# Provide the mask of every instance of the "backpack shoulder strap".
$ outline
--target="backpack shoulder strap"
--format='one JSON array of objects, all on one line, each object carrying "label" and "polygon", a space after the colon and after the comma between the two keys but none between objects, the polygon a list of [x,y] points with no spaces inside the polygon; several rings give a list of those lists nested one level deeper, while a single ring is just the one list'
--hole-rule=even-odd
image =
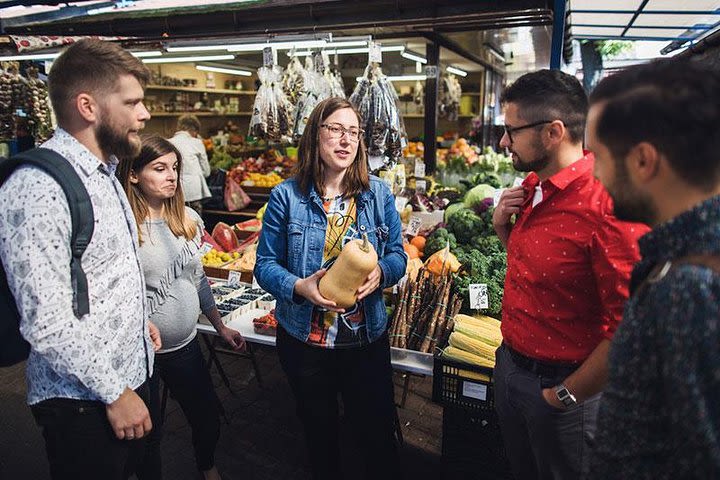
[{"label": "backpack shoulder strap", "polygon": [[90,197],[82,181],[73,167],[63,156],[49,149],[43,148],[36,148],[21,153],[5,161],[0,172],[0,183],[4,182],[16,168],[22,165],[31,165],[41,169],[51,176],[62,188],[67,199],[72,222],[71,245],[72,256],[71,263],[71,276],[73,285],[75,314],[79,318],[89,312],[89,304],[87,279],[81,265],[81,258],[92,237],[94,229],[94,215]]}]

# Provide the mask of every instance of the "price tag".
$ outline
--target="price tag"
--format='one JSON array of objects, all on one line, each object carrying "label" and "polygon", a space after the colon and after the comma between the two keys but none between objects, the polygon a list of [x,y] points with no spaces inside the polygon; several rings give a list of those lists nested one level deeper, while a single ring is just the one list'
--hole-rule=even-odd
[{"label": "price tag", "polygon": [[398,212],[402,212],[407,204],[409,200],[407,197],[399,196],[395,198],[395,207]]},{"label": "price tag", "polygon": [[252,289],[259,289],[261,288],[253,274],[252,287]]},{"label": "price tag", "polygon": [[425,177],[425,166],[424,161],[420,159],[416,159],[414,169],[414,175],[416,178],[420,178]]},{"label": "price tag", "polygon": [[498,205],[503,192],[507,189],[503,188],[499,188],[501,189],[496,189],[493,196],[493,207],[497,207]]},{"label": "price tag", "polygon": [[368,59],[369,63],[382,63],[382,53],[380,44],[375,42],[371,42],[369,46],[369,57]]},{"label": "price tag", "polygon": [[406,233],[410,236],[416,236],[419,232],[422,222],[421,218],[415,215],[411,215]]},{"label": "price tag", "polygon": [[463,384],[462,396],[468,397],[483,401],[487,400],[487,385],[482,384],[478,384],[473,382],[464,381]]},{"label": "price tag", "polygon": [[485,309],[489,308],[489,304],[488,289],[487,284],[469,284],[469,293],[470,309]]},{"label": "price tag", "polygon": [[368,156],[368,161],[369,167],[371,171],[379,170],[380,168],[384,166],[385,161],[385,157],[383,156]]},{"label": "price tag", "polygon": [[513,184],[513,188],[514,187],[522,186],[524,179],[520,177],[515,177]]},{"label": "price tag", "polygon": [[438,77],[439,71],[438,67],[434,65],[429,65],[424,67],[426,77],[430,79]]},{"label": "price tag", "polygon": [[233,288],[237,288],[240,286],[241,280],[241,273],[238,271],[230,271],[229,274],[227,281],[227,286]]},{"label": "price tag", "polygon": [[207,254],[213,247],[210,243],[206,243],[206,242],[202,244],[199,250],[200,254],[203,255]]},{"label": "price tag", "polygon": [[273,61],[274,59],[273,52],[271,47],[265,47],[263,50],[263,65],[266,67],[270,67],[274,65]]},{"label": "price tag", "polygon": [[426,180],[416,180],[416,189],[415,187],[416,192],[421,193],[425,193],[426,191],[427,184]]}]

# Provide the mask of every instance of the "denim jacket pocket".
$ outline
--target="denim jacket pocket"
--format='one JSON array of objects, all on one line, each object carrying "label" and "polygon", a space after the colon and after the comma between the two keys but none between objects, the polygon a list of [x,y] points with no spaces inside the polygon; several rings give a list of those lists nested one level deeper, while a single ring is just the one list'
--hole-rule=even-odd
[{"label": "denim jacket pocket", "polygon": [[297,223],[290,223],[288,226],[288,242],[287,246],[288,264],[288,270],[296,274],[298,270],[298,262],[302,255],[304,236],[304,230],[303,226]]}]

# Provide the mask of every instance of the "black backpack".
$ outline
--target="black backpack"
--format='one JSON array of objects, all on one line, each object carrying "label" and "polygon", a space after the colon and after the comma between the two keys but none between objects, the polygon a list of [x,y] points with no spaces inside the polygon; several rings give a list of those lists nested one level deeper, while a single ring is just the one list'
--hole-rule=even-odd
[{"label": "black backpack", "polygon": [[[94,214],[90,198],[84,185],[71,164],[61,155],[51,150],[43,148],[35,148],[6,159],[0,159],[0,186],[21,165],[31,165],[44,171],[55,179],[62,188],[67,199],[72,221],[71,246],[72,254],[71,265],[71,276],[74,294],[73,307],[75,315],[79,318],[89,312],[88,283],[81,264],[82,256],[92,237],[94,228]],[[26,359],[31,348],[21,335],[19,329],[20,317],[15,300],[9,288],[4,264],[1,265],[0,278],[0,366],[4,367],[16,364]]]}]

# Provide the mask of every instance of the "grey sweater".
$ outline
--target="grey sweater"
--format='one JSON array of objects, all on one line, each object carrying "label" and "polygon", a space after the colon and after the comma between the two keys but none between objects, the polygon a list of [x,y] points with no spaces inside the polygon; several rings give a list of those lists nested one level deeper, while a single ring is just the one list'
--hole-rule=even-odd
[{"label": "grey sweater", "polygon": [[203,226],[197,213],[186,207],[187,214],[198,223],[198,232],[190,242],[183,237],[176,237],[171,231],[164,220],[146,220],[140,227],[143,242],[140,248],[140,258],[146,281],[146,300],[150,314],[149,320],[157,326],[161,334],[162,348],[158,353],[162,353],[176,350],[188,344],[196,336],[196,325],[200,311],[208,314],[216,305],[201,263],[199,250]]}]

